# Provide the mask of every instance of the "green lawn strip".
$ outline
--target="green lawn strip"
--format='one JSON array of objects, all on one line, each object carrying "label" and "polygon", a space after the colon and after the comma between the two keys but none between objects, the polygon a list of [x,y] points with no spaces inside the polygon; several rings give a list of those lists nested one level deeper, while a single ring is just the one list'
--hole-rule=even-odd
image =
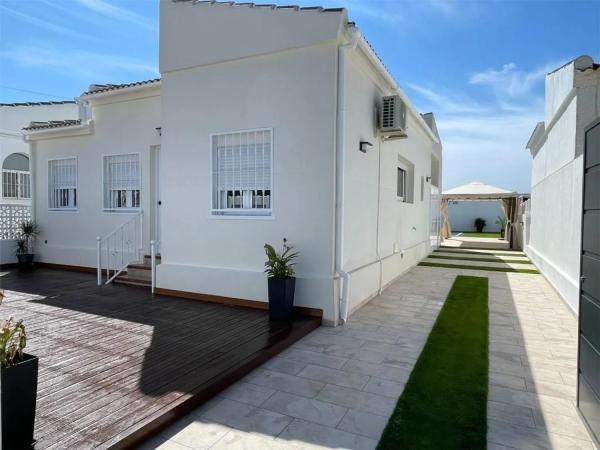
[{"label": "green lawn strip", "polygon": [[527,256],[524,252],[516,250],[504,250],[482,249],[478,249],[474,248],[470,249],[464,249],[460,250],[456,247],[439,247],[434,251],[439,252],[453,253],[476,254],[503,255],[510,256],[514,256],[518,255]]},{"label": "green lawn strip", "polygon": [[393,413],[384,431],[378,446],[379,450],[392,450],[401,449],[422,450],[485,449],[487,428],[488,360],[488,279],[484,277],[457,276],[448,296]]},{"label": "green lawn strip", "polygon": [[480,270],[486,271],[507,272],[521,273],[534,274],[539,274],[539,271],[534,269],[528,269],[506,268],[484,266],[462,265],[458,264],[438,263],[422,262],[417,265],[422,266],[459,269]]},{"label": "green lawn strip", "polygon": [[492,262],[503,263],[529,264],[531,264],[528,259],[523,260],[511,259],[505,259],[490,257],[493,255],[483,255],[489,257],[483,258],[478,258],[466,256],[461,256],[429,255],[428,258],[457,260],[474,261]]},{"label": "green lawn strip", "polygon": [[480,233],[474,232],[461,232],[462,236],[457,236],[459,237],[463,237],[484,238],[500,238],[500,233],[488,233],[484,232]]}]

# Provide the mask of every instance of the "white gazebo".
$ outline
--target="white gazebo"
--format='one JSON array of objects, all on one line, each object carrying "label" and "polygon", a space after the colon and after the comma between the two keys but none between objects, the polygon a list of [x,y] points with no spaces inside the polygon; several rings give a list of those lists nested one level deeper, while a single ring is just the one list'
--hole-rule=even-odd
[{"label": "white gazebo", "polygon": [[444,220],[442,230],[442,236],[445,240],[451,237],[451,228],[448,211],[448,205],[449,201],[467,201],[500,200],[501,205],[507,219],[506,238],[511,248],[515,248],[517,244],[517,240],[515,234],[515,229],[518,218],[518,210],[520,194],[516,192],[485,184],[481,182],[473,182],[442,192],[441,212]]}]

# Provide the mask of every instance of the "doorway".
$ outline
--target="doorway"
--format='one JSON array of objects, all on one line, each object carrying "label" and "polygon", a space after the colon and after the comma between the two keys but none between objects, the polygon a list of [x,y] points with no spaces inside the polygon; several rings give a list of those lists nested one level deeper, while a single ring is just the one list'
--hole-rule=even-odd
[{"label": "doorway", "polygon": [[161,239],[160,214],[161,207],[160,190],[160,145],[151,146],[151,194],[151,212],[150,216],[151,224],[151,239],[159,243]]}]

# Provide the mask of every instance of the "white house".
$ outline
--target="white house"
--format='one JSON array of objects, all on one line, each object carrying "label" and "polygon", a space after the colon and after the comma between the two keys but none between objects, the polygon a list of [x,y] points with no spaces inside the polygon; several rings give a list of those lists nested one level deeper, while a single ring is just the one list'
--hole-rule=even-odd
[{"label": "white house", "polygon": [[0,264],[12,263],[14,259],[14,244],[13,237],[18,223],[29,216],[29,211],[31,200],[30,167],[29,146],[23,139],[22,128],[36,121],[47,121],[53,119],[76,119],[78,115],[77,106],[74,101],[51,101],[47,102],[9,103],[0,103],[0,167],[1,171],[0,194]]},{"label": "white house", "polygon": [[[123,241],[138,240],[137,230],[143,230],[139,245],[148,253],[151,239],[158,242],[162,261],[156,268],[156,291],[214,301],[230,300],[263,308],[267,297],[263,243],[279,244],[284,236],[300,253],[297,266],[296,305],[322,311],[324,322],[334,325],[427,255],[439,242],[439,210],[442,160],[441,145],[433,114],[419,114],[355,25],[348,22],[347,10],[243,4],[162,0],[160,14],[160,79],[125,85],[96,85],[77,99],[82,112],[79,123],[34,124],[25,130],[34,163],[34,214],[42,229],[38,252],[43,263],[95,268],[97,264],[97,238],[118,230]],[[100,259],[124,256],[123,244],[112,238],[102,239]],[[140,268],[130,264],[130,273]]]},{"label": "white house", "polygon": [[544,121],[537,124],[527,145],[533,157],[532,174],[532,184],[529,219],[530,223],[529,238],[525,251],[576,313],[578,309],[581,247],[583,164],[585,127],[600,116],[600,66],[587,56],[582,56],[550,73],[546,77]]}]

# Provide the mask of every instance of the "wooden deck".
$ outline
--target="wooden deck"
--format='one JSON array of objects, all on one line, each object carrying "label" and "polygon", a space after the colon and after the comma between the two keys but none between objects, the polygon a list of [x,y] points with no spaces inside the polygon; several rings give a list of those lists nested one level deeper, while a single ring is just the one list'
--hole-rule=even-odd
[{"label": "wooden deck", "polygon": [[7,297],[0,309],[0,318],[24,319],[29,339],[26,352],[38,355],[40,363],[35,439],[35,449],[123,448],[134,445],[189,410],[197,406],[318,326],[321,319],[303,317],[295,320],[291,326],[270,324],[266,311],[160,296],[152,296],[144,289],[113,285],[97,288],[94,275],[38,268],[34,274],[20,275],[13,271],[0,273],[0,288],[4,289]]}]

